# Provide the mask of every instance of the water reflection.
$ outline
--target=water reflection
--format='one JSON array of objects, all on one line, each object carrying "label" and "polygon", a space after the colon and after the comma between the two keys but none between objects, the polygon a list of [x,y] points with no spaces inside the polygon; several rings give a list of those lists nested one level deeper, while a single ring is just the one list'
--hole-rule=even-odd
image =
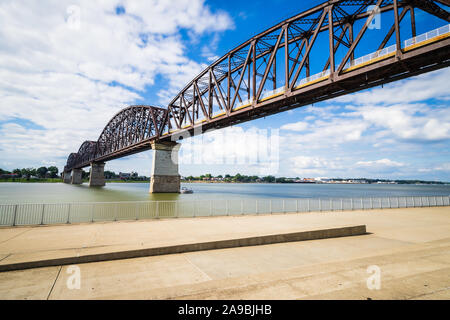
[{"label": "water reflection", "polygon": [[54,203],[87,202],[144,201],[162,200],[166,201],[187,200],[214,200],[256,198],[262,199],[291,198],[333,198],[407,196],[450,196],[450,185],[344,185],[310,184],[210,184],[206,183],[186,184],[181,185],[194,190],[194,194],[149,194],[149,183],[112,183],[102,187],[90,188],[87,184],[77,185],[71,185],[59,183],[0,183],[0,203]]}]

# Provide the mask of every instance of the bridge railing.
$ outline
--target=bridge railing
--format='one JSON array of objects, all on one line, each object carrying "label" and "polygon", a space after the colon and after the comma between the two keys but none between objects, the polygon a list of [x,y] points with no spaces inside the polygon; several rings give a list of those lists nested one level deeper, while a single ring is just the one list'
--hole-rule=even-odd
[{"label": "bridge railing", "polygon": [[426,41],[431,40],[438,37],[443,36],[449,33],[450,33],[450,24],[449,24],[442,27],[432,30],[428,32],[406,40],[404,42],[404,47],[407,48],[414,45],[422,43]]},{"label": "bridge railing", "polygon": [[[366,55],[350,61],[345,65],[343,72],[349,71],[354,69],[389,57],[395,54],[396,50],[396,44],[390,46]],[[439,40],[440,37],[444,37],[450,33],[450,24],[441,27],[428,32],[406,40],[403,43],[403,49],[407,50],[419,45],[424,44],[428,41]]]},{"label": "bridge railing", "polygon": [[285,91],[285,87],[283,86],[284,87],[280,87],[274,90],[266,91],[262,93],[260,100],[264,100],[284,93]]},{"label": "bridge railing", "polygon": [[97,222],[103,221],[139,220],[169,218],[180,218],[239,215],[275,214],[326,211],[359,210],[393,208],[402,208],[444,206],[450,206],[450,196],[405,196],[401,197],[344,198],[275,199],[252,199],[169,201],[150,201],[144,202],[72,203],[34,204],[0,204],[0,226],[41,225]]},{"label": "bridge railing", "polygon": [[[352,70],[384,59],[394,55],[396,51],[396,44],[376,51],[349,61],[345,64],[343,72],[348,72]],[[428,32],[406,40],[404,42],[404,49],[407,50],[418,45],[424,44],[428,41],[438,40],[440,38],[450,34],[450,24],[441,27]],[[330,74],[330,70],[329,69],[299,80],[297,81],[295,89],[310,85],[319,81],[327,79]],[[277,94],[284,93],[284,86],[275,90],[266,92],[262,95],[261,100],[266,100],[277,96]],[[238,109],[242,105],[247,105],[247,101],[237,106]]]},{"label": "bridge railing", "polygon": [[295,88],[299,88],[305,86],[305,85],[314,83],[320,80],[328,78],[328,77],[330,74],[330,69],[328,69],[326,70],[321,72],[302,79],[301,80],[297,82],[297,87]]}]

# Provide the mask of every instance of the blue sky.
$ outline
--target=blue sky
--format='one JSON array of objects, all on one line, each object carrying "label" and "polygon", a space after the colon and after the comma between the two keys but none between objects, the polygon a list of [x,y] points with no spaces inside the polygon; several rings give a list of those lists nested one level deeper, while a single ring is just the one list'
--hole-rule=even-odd
[{"label": "blue sky", "polygon": [[[175,94],[207,65],[247,39],[282,20],[309,8],[322,1],[204,1],[200,0],[152,1],[53,1],[21,3],[7,0],[0,2],[0,167],[7,169],[56,165],[62,170],[69,153],[76,152],[83,141],[97,139],[109,119],[122,108],[132,104],[166,105]],[[450,120],[448,83],[450,71],[445,69],[384,86],[257,120],[216,133],[203,135],[183,143],[180,173],[185,176],[205,173],[220,174],[273,174],[277,176],[320,177],[358,177],[438,180],[450,181]],[[265,163],[219,161],[224,151],[237,157],[253,149],[248,146],[277,140],[276,165],[265,168]],[[150,175],[152,151],[109,162],[106,169],[125,172],[135,171]],[[372,46],[383,38],[388,26],[381,20],[381,30],[370,30],[367,40],[363,39],[360,55],[374,51]],[[417,10],[418,34],[445,24]],[[202,153],[202,157],[192,163],[193,152]],[[203,150],[219,150],[209,155]],[[403,31],[402,40],[411,36]],[[322,58],[319,51],[314,58]]]}]

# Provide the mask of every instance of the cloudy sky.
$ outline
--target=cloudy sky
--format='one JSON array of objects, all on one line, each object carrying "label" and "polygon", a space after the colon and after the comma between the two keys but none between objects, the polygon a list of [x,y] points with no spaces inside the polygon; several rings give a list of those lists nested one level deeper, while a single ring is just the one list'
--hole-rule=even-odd
[{"label": "cloudy sky", "polygon": [[[207,65],[237,45],[281,20],[309,8],[320,1],[252,1],[246,4],[239,1],[166,0],[140,1],[115,0],[83,1],[25,1],[1,0],[0,9],[0,168],[7,169],[55,165],[62,169],[69,153],[76,152],[84,140],[96,140],[109,119],[122,108],[134,104],[146,104],[164,107],[177,92]],[[320,177],[360,177],[441,180],[450,181],[450,72],[448,68],[417,77],[276,115],[184,141],[182,149],[180,172],[183,176],[207,173],[218,174],[273,174],[277,176]],[[106,170],[150,174],[152,151],[108,162]],[[247,156],[259,152],[267,155],[254,161]]]}]

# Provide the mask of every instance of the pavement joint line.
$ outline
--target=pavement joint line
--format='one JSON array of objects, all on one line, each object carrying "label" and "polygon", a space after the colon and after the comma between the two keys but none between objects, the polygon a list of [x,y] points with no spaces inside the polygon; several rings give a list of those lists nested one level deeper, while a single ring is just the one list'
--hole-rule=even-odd
[{"label": "pavement joint line", "polygon": [[188,258],[186,254],[183,254],[183,257],[195,268],[202,274],[204,275],[209,279],[207,280],[212,280],[212,278],[205,272],[201,269]]},{"label": "pavement joint line", "polygon": [[51,288],[46,299],[47,300],[49,300],[49,298],[51,294],[58,279],[61,271],[62,270],[62,266],[60,266],[58,272]]},{"label": "pavement joint line", "polygon": [[366,229],[366,225],[341,226],[340,227],[281,234],[271,234],[241,238],[225,239],[206,242],[187,243],[176,245],[160,247],[154,247],[116,252],[109,252],[94,254],[39,260],[0,264],[0,272],[54,266],[77,264],[105,261],[119,260],[181,253],[221,249],[252,246],[265,245],[279,243],[303,241],[352,236],[367,235]]},{"label": "pavement joint line", "polygon": [[446,287],[444,288],[440,288],[442,289],[435,290],[431,292],[423,294],[421,294],[411,297],[408,298],[408,300],[414,300],[418,298],[427,296],[435,294],[441,292],[445,291],[450,290],[450,287]]},{"label": "pavement joint line", "polygon": [[11,253],[8,254],[4,257],[1,259],[0,258],[0,262],[4,260],[10,256],[11,256]]},{"label": "pavement joint line", "polygon": [[9,241],[17,237],[22,235],[27,232],[31,230],[31,228],[27,228],[24,232],[17,234],[13,236],[12,237],[2,241],[0,241],[0,245],[1,244],[5,242]]}]

